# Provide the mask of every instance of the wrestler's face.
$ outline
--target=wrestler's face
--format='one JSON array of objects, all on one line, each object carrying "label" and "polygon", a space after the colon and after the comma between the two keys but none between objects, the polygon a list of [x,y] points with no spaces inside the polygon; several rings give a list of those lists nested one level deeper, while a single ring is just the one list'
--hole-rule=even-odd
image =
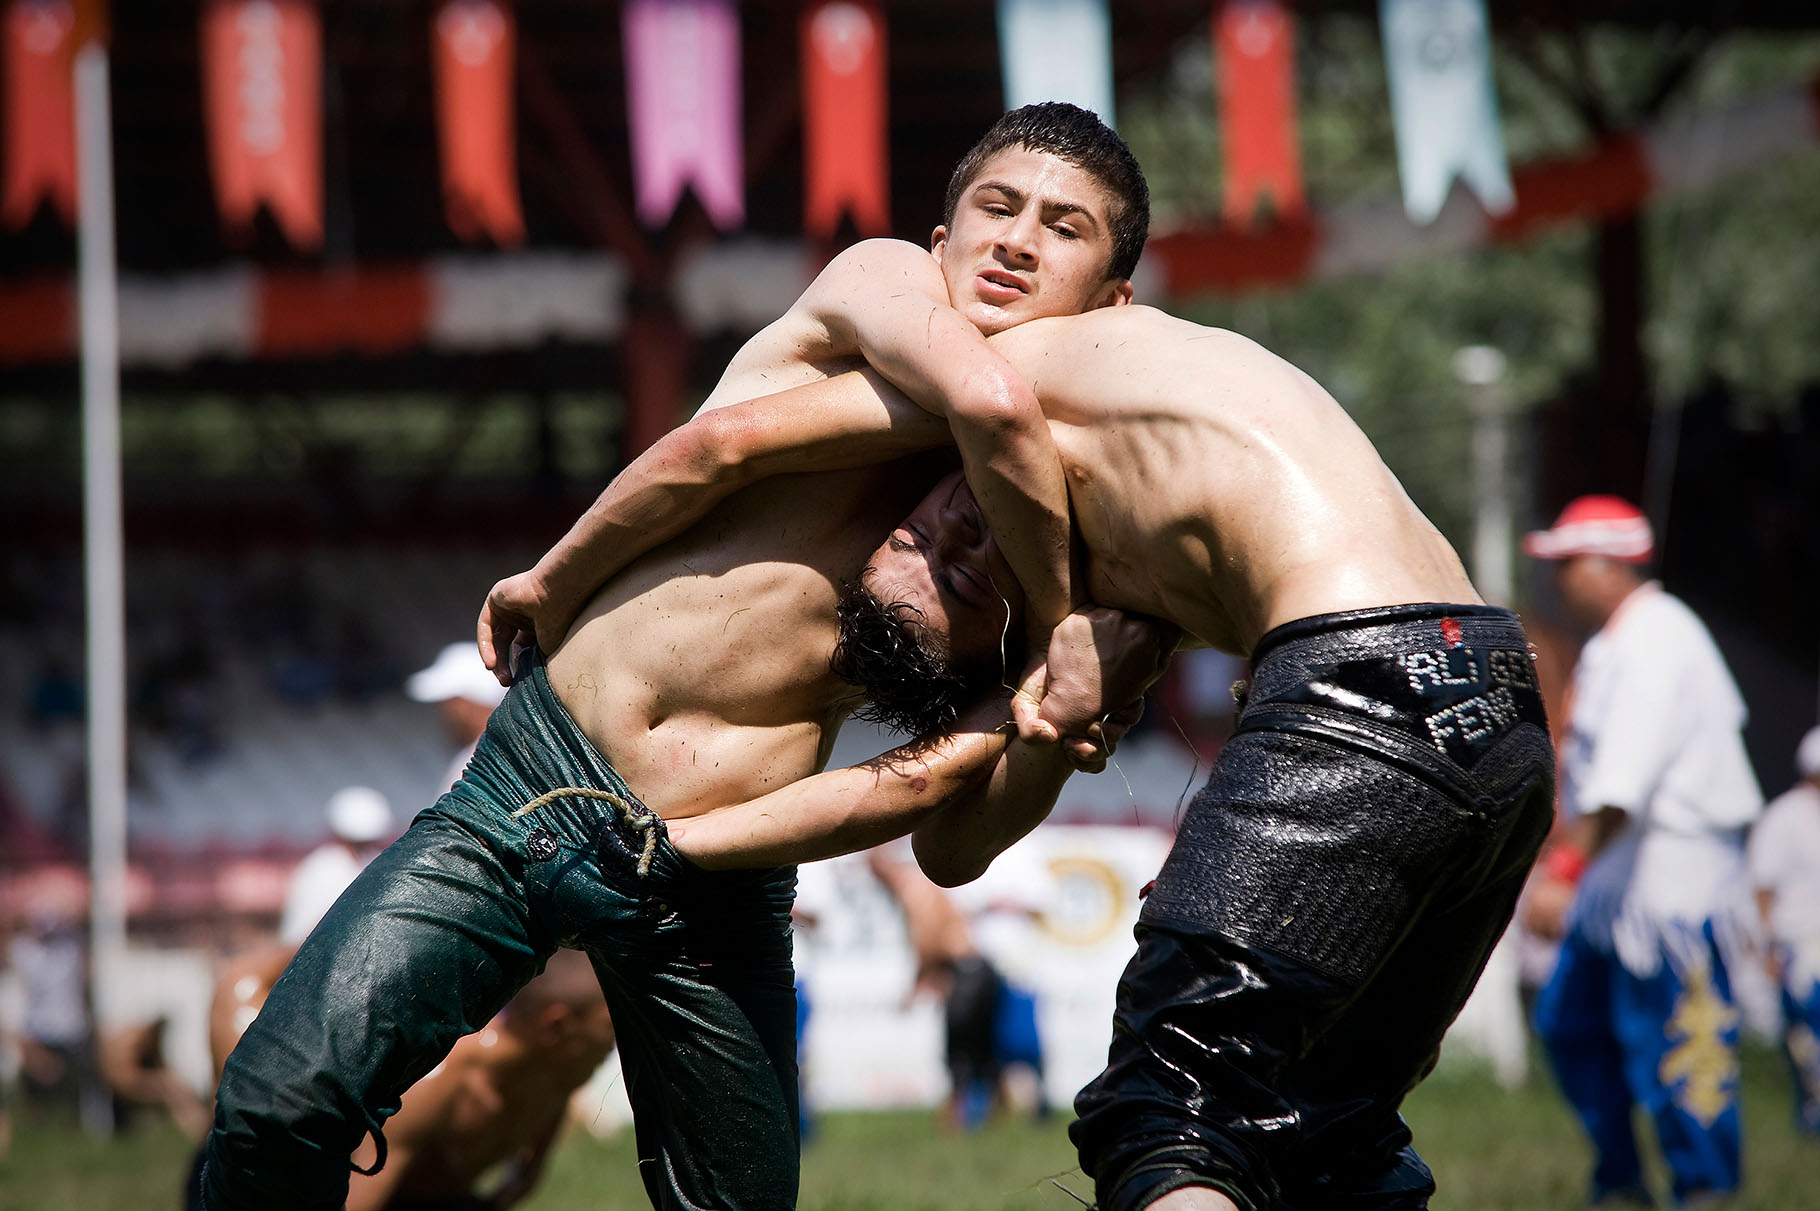
[{"label": "wrestler's face", "polygon": [[1107,277],[1113,251],[1110,196],[1095,176],[1052,154],[1015,146],[990,157],[962,194],[950,223],[933,231],[931,248],[942,267],[951,305],[988,336],[1034,318],[1074,314],[1131,301],[1131,282]]},{"label": "wrestler's face", "polygon": [[983,519],[977,501],[959,471],[943,478],[875,553],[860,583],[883,604],[910,606],[933,642],[953,664],[962,668],[1000,667],[1008,629],[1022,617],[1024,593]]}]

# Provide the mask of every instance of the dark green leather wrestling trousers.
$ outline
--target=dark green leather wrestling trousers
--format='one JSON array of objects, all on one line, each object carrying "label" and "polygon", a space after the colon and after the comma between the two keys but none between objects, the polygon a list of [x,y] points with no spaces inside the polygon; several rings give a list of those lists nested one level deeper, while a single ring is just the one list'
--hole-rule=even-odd
[{"label": "dark green leather wrestling trousers", "polygon": [[[481,1028],[564,945],[589,954],[612,1014],[634,1117],[641,1175],[654,1207],[751,1211],[794,1207],[798,1184],[797,1091],[789,915],[795,868],[709,873],[687,863],[553,696],[540,662],[520,678],[494,715],[461,781],[360,875],[306,940],[225,1065],[200,1182],[209,1211],[339,1211],[345,1199],[352,1151],[368,1131],[378,1137],[404,1091],[441,1061],[458,1038]],[[514,819],[513,811],[561,787],[618,796],[619,804],[568,792]]]}]

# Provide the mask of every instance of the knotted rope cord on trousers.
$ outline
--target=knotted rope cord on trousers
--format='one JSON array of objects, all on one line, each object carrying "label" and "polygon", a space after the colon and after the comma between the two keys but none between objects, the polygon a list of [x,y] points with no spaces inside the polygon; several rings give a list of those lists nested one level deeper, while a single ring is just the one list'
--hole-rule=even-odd
[{"label": "knotted rope cord on trousers", "polygon": [[641,876],[648,876],[655,854],[658,837],[657,828],[659,818],[653,813],[615,793],[588,787],[559,787],[544,793],[526,803],[511,813],[513,820],[522,817],[560,798],[572,796],[604,802],[616,809],[626,824],[643,834],[644,840],[643,850],[637,865],[637,873]]}]

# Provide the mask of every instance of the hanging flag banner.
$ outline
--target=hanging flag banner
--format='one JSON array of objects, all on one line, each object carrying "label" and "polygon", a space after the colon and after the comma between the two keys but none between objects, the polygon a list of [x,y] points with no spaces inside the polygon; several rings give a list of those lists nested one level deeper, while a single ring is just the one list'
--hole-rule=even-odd
[{"label": "hanging flag banner", "polygon": [[1277,0],[1231,0],[1223,5],[1213,28],[1225,163],[1224,217],[1239,227],[1250,224],[1262,196],[1267,195],[1278,218],[1300,217],[1305,211],[1296,126],[1294,87],[1294,38],[1290,15]]},{"label": "hanging flag banner", "polygon": [[66,226],[74,227],[76,204],[76,173],[72,63],[76,14],[70,0],[14,0],[5,14],[5,150],[3,191],[0,195],[0,220],[15,230],[29,223],[42,200],[48,199]]},{"label": "hanging flag banner", "polygon": [[205,109],[210,157],[218,208],[225,226],[243,231],[252,224],[259,204],[265,204],[291,244],[301,250],[318,250],[323,240],[323,197],[321,154],[321,38],[318,9],[306,0],[210,0],[203,13],[202,46]]},{"label": "hanging flag banner", "polygon": [[622,10],[631,146],[637,211],[642,221],[655,228],[668,222],[686,185],[691,187],[714,223],[723,230],[740,226],[744,218],[739,21],[731,0],[626,0]]},{"label": "hanging flag banner", "polygon": [[1438,215],[1455,175],[1465,178],[1489,213],[1500,214],[1512,208],[1514,201],[1491,74],[1489,30],[1483,0],[1379,0],[1405,211],[1414,223],[1429,223]]},{"label": "hanging flag banner", "polygon": [[879,235],[889,232],[887,137],[888,133],[885,23],[878,3],[836,1],[814,5],[805,12],[802,25],[803,107],[805,130],[805,228],[812,236],[832,237],[844,211],[863,235]]},{"label": "hanging flag banner", "polygon": [[1107,125],[1114,125],[1110,20],[1105,0],[997,0],[997,16],[1005,105],[1008,110],[1039,101],[1067,101],[1096,112]]},{"label": "hanging flag banner", "polygon": [[453,233],[468,243],[489,238],[502,247],[522,246],[526,235],[517,185],[513,93],[515,45],[515,26],[512,14],[499,0],[446,0],[435,18],[433,51],[439,145],[446,218]]}]

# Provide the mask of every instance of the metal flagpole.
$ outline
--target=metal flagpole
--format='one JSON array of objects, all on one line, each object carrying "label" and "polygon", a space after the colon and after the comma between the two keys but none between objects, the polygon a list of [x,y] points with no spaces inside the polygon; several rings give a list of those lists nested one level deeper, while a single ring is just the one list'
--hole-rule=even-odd
[{"label": "metal flagpole", "polygon": [[1507,367],[1504,355],[1492,346],[1476,345],[1458,349],[1453,363],[1456,376],[1468,386],[1470,408],[1474,422],[1472,444],[1474,477],[1476,489],[1471,579],[1487,603],[1504,606],[1513,604],[1514,505],[1509,472],[1509,420],[1500,383]]},{"label": "metal flagpole", "polygon": [[79,211],[79,299],[84,462],[84,518],[87,661],[88,784],[91,896],[91,1000],[98,999],[125,946],[126,768],[125,655],[117,304],[108,58],[101,26],[103,4],[85,4],[74,65]]}]

